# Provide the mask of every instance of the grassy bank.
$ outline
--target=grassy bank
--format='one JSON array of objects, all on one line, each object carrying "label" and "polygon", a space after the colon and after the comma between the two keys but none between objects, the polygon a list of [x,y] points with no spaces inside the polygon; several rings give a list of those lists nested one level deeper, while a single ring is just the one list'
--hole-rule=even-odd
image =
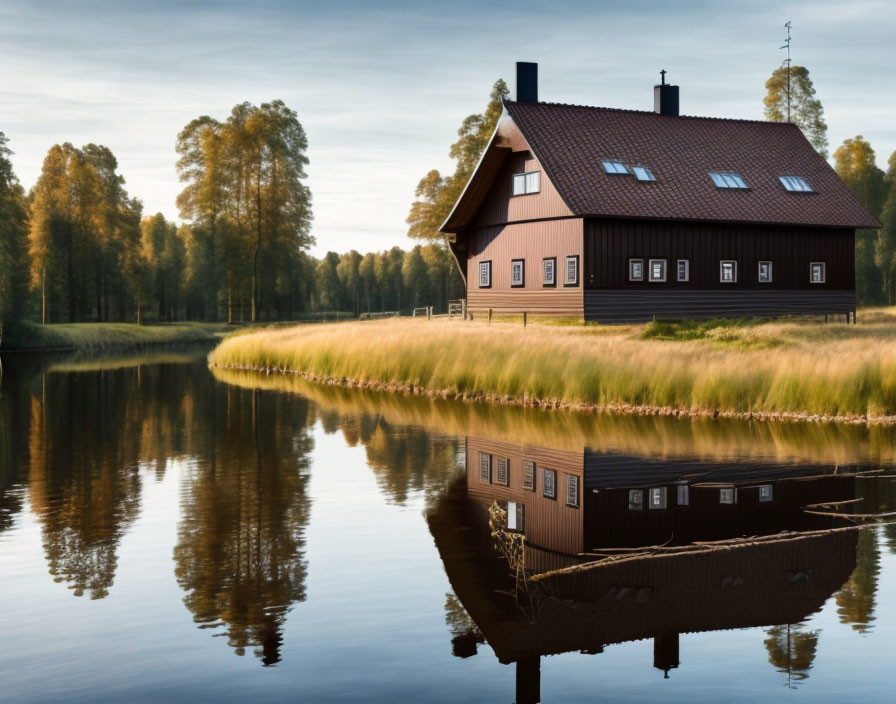
[{"label": "grassy bank", "polygon": [[856,420],[879,419],[896,415],[896,309],[863,311],[859,325],[805,321],[714,321],[708,324],[653,324],[642,326],[552,326],[439,321],[393,320],[259,330],[225,340],[210,356],[210,363],[226,367],[299,372],[314,378],[344,380],[375,387],[400,388],[417,387],[444,395],[495,401],[578,406],[600,410],[673,411],[693,413],[804,415]]},{"label": "grassy bank", "polygon": [[85,323],[40,325],[25,323],[5,331],[2,343],[2,351],[77,350],[93,351],[110,350],[119,350],[164,344],[182,344],[212,341],[224,335],[228,328],[222,324],[194,323],[180,323],[149,325],[139,325],[124,323]]}]

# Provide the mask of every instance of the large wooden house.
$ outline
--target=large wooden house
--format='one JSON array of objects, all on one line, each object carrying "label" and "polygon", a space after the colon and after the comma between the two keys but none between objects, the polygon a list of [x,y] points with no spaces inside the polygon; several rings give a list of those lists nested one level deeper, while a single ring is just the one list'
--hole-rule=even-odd
[{"label": "large wooden house", "polygon": [[466,282],[468,310],[559,315],[606,322],[685,317],[799,314],[855,314],[854,246],[856,229],[879,227],[795,125],[786,123],[680,116],[678,87],[662,83],[654,88],[654,112],[537,102],[537,65],[517,64],[517,101],[505,101],[502,117],[472,177],[443,226]]}]

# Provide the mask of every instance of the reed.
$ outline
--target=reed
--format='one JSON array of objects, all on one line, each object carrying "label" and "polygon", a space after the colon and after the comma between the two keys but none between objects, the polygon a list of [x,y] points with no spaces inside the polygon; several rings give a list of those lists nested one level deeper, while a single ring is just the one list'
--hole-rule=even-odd
[{"label": "reed", "polygon": [[40,325],[29,323],[22,323],[11,329],[3,340],[3,351],[46,350],[83,350],[87,351],[118,350],[165,344],[183,344],[212,341],[222,336],[227,326],[220,324],[198,323],[178,323],[147,325],[139,325],[127,323],[83,323]]},{"label": "reed", "polygon": [[638,406],[678,409],[691,412],[774,413],[877,418],[896,415],[896,314],[889,308],[868,316],[868,321],[855,326],[799,321],[719,323],[696,336],[650,336],[650,326],[605,327],[601,326],[561,326],[470,323],[402,319],[257,330],[224,340],[210,355],[210,364],[228,367],[298,371],[321,378],[414,387],[494,400],[515,399],[588,406]]}]

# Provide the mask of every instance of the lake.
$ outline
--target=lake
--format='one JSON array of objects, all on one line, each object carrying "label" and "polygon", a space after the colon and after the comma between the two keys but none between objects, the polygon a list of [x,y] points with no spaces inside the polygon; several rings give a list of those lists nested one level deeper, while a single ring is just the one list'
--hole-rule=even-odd
[{"label": "lake", "polygon": [[896,431],[879,427],[749,423],[663,417],[599,417],[377,394],[309,384],[300,379],[207,369],[204,348],[104,358],[5,356],[0,384],[0,700],[12,702],[473,701],[789,701],[889,701],[891,656],[896,640],[896,529],[880,522],[858,529],[846,515],[896,511]]}]

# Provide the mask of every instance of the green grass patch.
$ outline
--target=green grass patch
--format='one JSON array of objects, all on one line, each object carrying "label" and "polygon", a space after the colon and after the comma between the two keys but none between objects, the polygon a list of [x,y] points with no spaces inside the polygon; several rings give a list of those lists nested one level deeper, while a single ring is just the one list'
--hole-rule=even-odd
[{"label": "green grass patch", "polygon": [[47,350],[94,350],[101,351],[125,349],[164,344],[185,344],[218,340],[231,329],[226,324],[198,323],[178,323],[147,325],[139,325],[127,323],[85,323],[40,325],[31,323],[21,323],[5,331],[1,348],[6,351]]}]

